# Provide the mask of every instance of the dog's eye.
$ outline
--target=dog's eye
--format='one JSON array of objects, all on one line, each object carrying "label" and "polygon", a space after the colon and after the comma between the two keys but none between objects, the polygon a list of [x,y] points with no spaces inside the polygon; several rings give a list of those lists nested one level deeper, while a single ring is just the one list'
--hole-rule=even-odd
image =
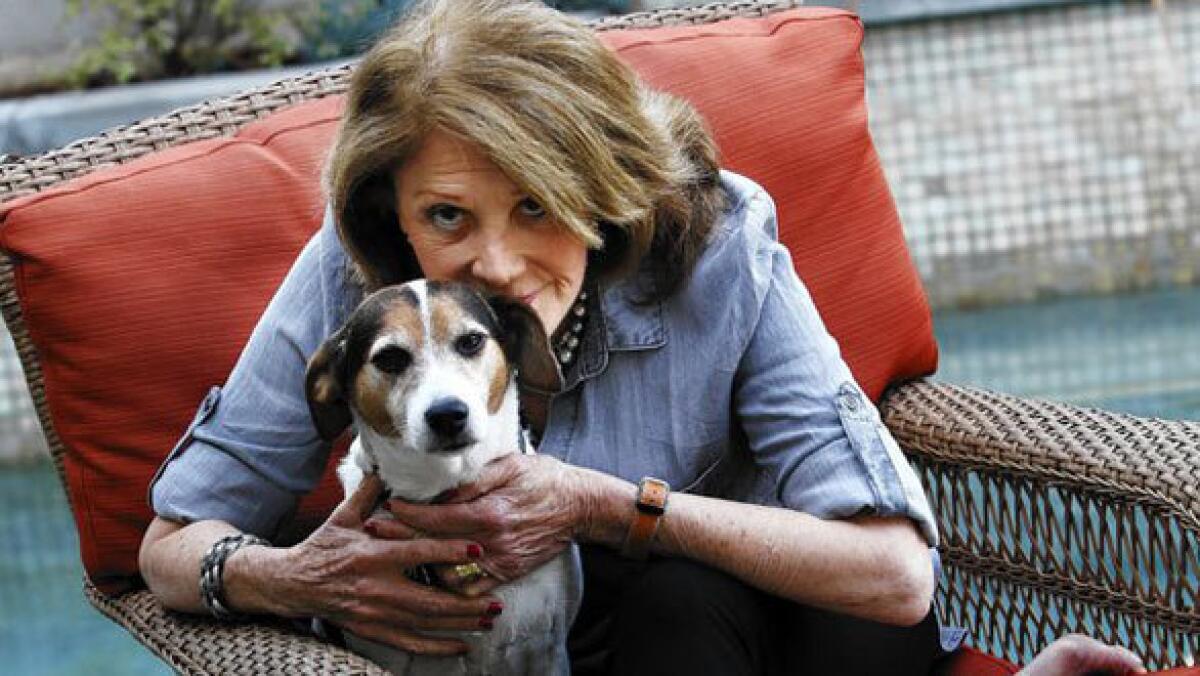
[{"label": "dog's eye", "polygon": [[458,337],[455,342],[455,347],[458,352],[465,356],[473,356],[481,350],[485,341],[485,334],[478,332],[469,332]]},{"label": "dog's eye", "polygon": [[391,346],[382,349],[372,357],[371,362],[377,369],[386,373],[395,375],[401,373],[408,367],[412,360],[410,353],[406,350],[395,346]]}]

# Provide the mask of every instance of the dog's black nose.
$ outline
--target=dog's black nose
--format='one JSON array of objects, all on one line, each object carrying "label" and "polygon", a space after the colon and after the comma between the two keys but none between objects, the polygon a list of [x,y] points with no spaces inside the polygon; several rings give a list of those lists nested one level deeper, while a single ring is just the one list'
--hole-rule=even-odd
[{"label": "dog's black nose", "polygon": [[425,413],[425,419],[430,428],[441,437],[452,438],[460,434],[465,428],[469,412],[467,405],[457,398],[446,398],[433,403]]}]

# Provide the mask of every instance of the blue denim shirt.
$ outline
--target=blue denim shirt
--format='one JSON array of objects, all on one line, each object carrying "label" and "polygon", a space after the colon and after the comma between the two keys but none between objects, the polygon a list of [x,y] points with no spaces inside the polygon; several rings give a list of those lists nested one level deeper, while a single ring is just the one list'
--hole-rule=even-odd
[{"label": "blue denim shirt", "polygon": [[[799,510],[821,518],[844,518],[866,513],[909,516],[932,547],[937,543],[937,528],[918,479],[850,373],[777,236],[774,204],[754,182],[726,171],[722,176],[730,205],[685,285],[664,303],[637,304],[644,278],[636,274],[595,294],[581,353],[568,377],[568,389],[553,398],[539,452],[634,481],[648,475],[663,478],[677,490]],[[183,522],[220,518],[245,531],[271,538],[290,515],[300,496],[315,487],[330,452],[315,430],[305,401],[304,372],[307,359],[344,320],[362,296],[347,274],[348,261],[330,216],[304,249],[264,314],[225,385],[209,392],[188,432],[167,459],[151,487],[151,502],[158,515]]]}]

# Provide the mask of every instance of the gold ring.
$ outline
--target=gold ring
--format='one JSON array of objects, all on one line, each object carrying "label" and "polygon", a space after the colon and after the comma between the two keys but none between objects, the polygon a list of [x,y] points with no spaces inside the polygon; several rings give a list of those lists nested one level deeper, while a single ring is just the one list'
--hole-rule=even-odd
[{"label": "gold ring", "polygon": [[481,567],[478,563],[473,562],[471,563],[455,565],[453,569],[456,575],[460,581],[469,583],[486,576],[486,572]]}]

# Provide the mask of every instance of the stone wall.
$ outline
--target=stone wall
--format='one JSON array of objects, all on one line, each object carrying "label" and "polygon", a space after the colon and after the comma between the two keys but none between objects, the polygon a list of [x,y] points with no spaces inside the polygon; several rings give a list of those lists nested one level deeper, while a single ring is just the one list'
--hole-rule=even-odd
[{"label": "stone wall", "polygon": [[1148,2],[1107,2],[888,25],[868,25],[865,47],[870,124],[902,216],[910,246],[932,302],[939,307],[1003,303],[1074,293],[1107,293],[1200,282],[1200,10],[1200,0],[1165,2],[1160,12]]}]

